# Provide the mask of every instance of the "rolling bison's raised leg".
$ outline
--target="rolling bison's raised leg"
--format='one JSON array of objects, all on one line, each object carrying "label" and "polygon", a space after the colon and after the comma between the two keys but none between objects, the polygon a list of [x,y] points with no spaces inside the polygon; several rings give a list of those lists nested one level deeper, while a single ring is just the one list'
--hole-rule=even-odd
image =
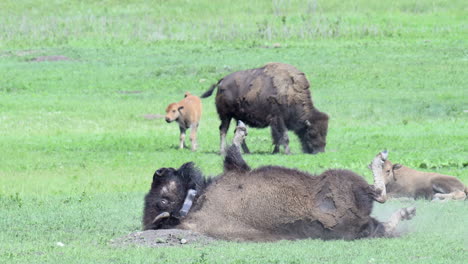
[{"label": "rolling bison's raised leg", "polygon": [[274,117],[270,123],[272,136],[274,145],[275,145],[273,152],[273,154],[275,154],[279,152],[281,144],[282,145],[284,145],[285,152],[286,154],[290,154],[289,143],[288,131],[283,119],[280,117]]},{"label": "rolling bison's raised leg", "polygon": [[392,235],[395,231],[400,221],[405,220],[409,220],[413,218],[416,214],[416,208],[414,207],[408,207],[406,208],[402,208],[393,213],[389,220],[388,221],[384,223],[385,231],[386,235]]},{"label": "rolling bison's raised leg", "polygon": [[[237,121],[238,124],[234,132],[235,133],[233,141],[233,144],[238,144],[241,146],[244,153],[249,154],[250,152],[250,151],[246,143],[245,139],[247,135],[247,128],[244,123],[240,120]],[[237,140],[236,142],[237,130],[239,129],[245,131],[245,134],[242,138],[242,140]],[[239,147],[238,145],[236,146]],[[239,136],[238,138],[240,138]]]},{"label": "rolling bison's raised leg", "polygon": [[185,138],[186,128],[180,126],[179,129],[180,127],[180,141],[179,148],[182,149],[185,147]]},{"label": "rolling bison's raised leg", "polygon": [[246,143],[245,138],[242,142],[241,146],[243,151],[244,151],[245,154],[250,154],[250,151]]},{"label": "rolling bison's raised leg", "polygon": [[225,155],[226,151],[226,135],[230,125],[231,119],[231,117],[226,118],[226,117],[222,118],[221,119],[221,124],[219,128],[220,132],[220,153],[221,155]]},{"label": "rolling bison's raised leg", "polygon": [[243,122],[239,120],[234,132],[233,145],[235,145],[239,150],[240,153],[240,148],[242,144],[242,147],[245,143],[245,139],[248,133],[247,132],[247,128]]},{"label": "rolling bison's raised leg", "polygon": [[384,174],[383,176],[382,171],[384,163],[388,156],[388,152],[387,151],[383,151],[376,155],[376,156],[373,160],[370,165],[370,167],[373,173],[374,180],[374,184],[373,186],[375,191],[375,195],[373,198],[377,201],[381,203],[384,203],[387,199],[386,188],[384,178]]}]

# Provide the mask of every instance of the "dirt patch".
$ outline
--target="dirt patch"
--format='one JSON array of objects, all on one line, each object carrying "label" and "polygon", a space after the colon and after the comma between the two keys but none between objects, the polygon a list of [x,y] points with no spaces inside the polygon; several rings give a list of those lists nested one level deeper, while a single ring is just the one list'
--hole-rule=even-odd
[{"label": "dirt patch", "polygon": [[59,55],[53,55],[49,56],[42,56],[31,59],[30,61],[35,62],[53,61],[71,61],[72,59],[65,56]]},{"label": "dirt patch", "polygon": [[158,230],[137,231],[123,237],[114,239],[110,241],[111,245],[118,246],[130,246],[132,245],[150,247],[157,247],[178,246],[198,244],[205,245],[211,243],[216,240],[212,238],[207,236],[202,235],[198,233],[187,230],[175,229],[162,229]]},{"label": "dirt patch", "polygon": [[141,94],[142,92],[143,91],[135,90],[133,91],[117,91],[117,93],[124,94]]},{"label": "dirt patch", "polygon": [[159,114],[146,114],[142,116],[144,117],[142,118],[148,119],[146,120],[161,119],[165,117],[166,116]]}]

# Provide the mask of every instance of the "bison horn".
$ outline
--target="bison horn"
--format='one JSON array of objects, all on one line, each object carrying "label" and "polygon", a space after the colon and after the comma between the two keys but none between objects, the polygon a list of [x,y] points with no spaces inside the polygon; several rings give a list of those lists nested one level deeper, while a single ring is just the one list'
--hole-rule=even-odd
[{"label": "bison horn", "polygon": [[158,169],[155,173],[155,175],[160,177],[163,176],[163,175],[166,170],[166,168],[162,168]]},{"label": "bison horn", "polygon": [[305,120],[305,124],[307,127],[311,127],[311,124],[309,120]]},{"label": "bison horn", "polygon": [[168,212],[164,212],[155,217],[152,223],[153,224],[157,223],[158,222],[162,219],[170,217],[170,213]]}]

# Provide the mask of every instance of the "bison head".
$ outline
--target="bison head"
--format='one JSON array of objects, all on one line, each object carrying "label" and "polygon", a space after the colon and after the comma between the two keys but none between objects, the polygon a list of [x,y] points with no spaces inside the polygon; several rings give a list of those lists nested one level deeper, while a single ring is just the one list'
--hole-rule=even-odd
[{"label": "bison head", "polygon": [[387,184],[391,182],[395,182],[396,180],[395,174],[395,170],[397,170],[403,166],[400,164],[393,164],[388,160],[387,159],[384,163],[383,168],[383,172],[385,184]]},{"label": "bison head", "polygon": [[181,219],[188,213],[195,197],[196,193],[201,191],[201,189],[204,185],[204,181],[200,171],[194,167],[192,162],[183,164],[179,169],[169,168],[160,168],[154,173],[151,188],[145,199],[143,219],[143,230],[151,229],[170,228],[179,224]]},{"label": "bison head", "polygon": [[305,121],[305,128],[302,133],[297,134],[299,135],[301,141],[303,152],[312,154],[316,154],[320,152],[324,152],[325,151],[327,131],[328,131],[328,117],[326,114],[320,113],[321,114]]},{"label": "bison head", "polygon": [[[395,172],[395,170],[397,170],[401,168],[403,166],[400,164],[393,164],[386,158],[388,157],[385,157],[382,159],[383,163],[382,168],[382,172],[384,183],[386,186],[388,184],[396,181]],[[368,168],[372,170],[372,163],[368,165]]]},{"label": "bison head", "polygon": [[168,123],[172,122],[176,120],[180,117],[181,113],[181,112],[184,107],[180,105],[177,103],[171,103],[166,109],[166,114],[165,119]]}]

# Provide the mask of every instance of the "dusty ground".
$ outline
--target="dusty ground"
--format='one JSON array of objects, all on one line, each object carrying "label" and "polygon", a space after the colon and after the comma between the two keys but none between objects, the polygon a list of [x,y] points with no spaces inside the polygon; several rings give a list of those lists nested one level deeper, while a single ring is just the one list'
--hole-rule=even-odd
[{"label": "dusty ground", "polygon": [[160,119],[165,117],[165,115],[157,114],[146,114],[142,116],[144,117],[143,118],[150,120],[156,119]]},{"label": "dusty ground", "polygon": [[72,60],[72,59],[65,56],[59,55],[52,55],[50,56],[42,56],[31,59],[32,62],[36,62],[51,61],[67,61]]},{"label": "dusty ground", "polygon": [[129,235],[111,240],[110,243],[115,246],[127,246],[131,245],[151,247],[157,247],[176,246],[187,245],[200,244],[205,245],[211,243],[215,240],[213,238],[202,235],[201,234],[186,230],[174,229],[161,229],[159,230],[155,230],[139,231],[131,233]]}]

